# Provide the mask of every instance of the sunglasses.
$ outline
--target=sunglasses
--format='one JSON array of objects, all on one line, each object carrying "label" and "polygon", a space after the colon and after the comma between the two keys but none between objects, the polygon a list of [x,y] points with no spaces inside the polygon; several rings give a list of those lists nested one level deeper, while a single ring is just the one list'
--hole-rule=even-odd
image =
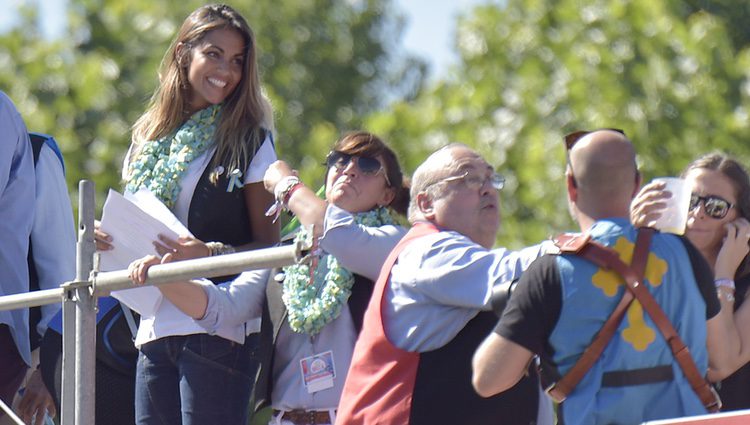
[{"label": "sunglasses", "polygon": [[564,136],[563,138],[565,145],[567,151],[569,151],[579,140],[585,136],[594,132],[599,131],[605,130],[612,131],[622,134],[624,136],[626,135],[624,131],[625,130],[613,128],[599,128],[601,129],[589,130],[583,130],[575,131]]},{"label": "sunglasses", "polygon": [[703,204],[705,213],[709,216],[715,219],[723,219],[728,213],[728,212],[734,205],[722,198],[714,195],[701,196],[697,194],[691,194],[689,208],[691,212],[700,206],[701,202]]},{"label": "sunglasses", "polygon": [[371,157],[350,155],[339,151],[331,151],[326,158],[326,164],[328,168],[344,169],[349,163],[353,161],[359,170],[365,175],[374,176],[381,172],[382,172],[388,186],[390,187],[391,183],[383,166],[378,159]]}]

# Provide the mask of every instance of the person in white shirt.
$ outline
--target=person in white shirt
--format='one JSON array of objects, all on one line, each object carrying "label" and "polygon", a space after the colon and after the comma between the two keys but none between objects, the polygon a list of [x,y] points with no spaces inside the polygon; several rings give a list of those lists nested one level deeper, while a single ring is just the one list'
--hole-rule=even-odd
[{"label": "person in white shirt", "polygon": [[[272,197],[264,189],[261,179],[268,165],[276,159],[272,138],[272,113],[262,94],[258,73],[255,36],[244,18],[231,7],[224,5],[208,5],[198,8],[185,19],[163,62],[159,86],[148,109],[134,125],[133,140],[124,172],[127,192],[147,188],[171,210],[193,235],[173,240],[163,237],[154,242],[157,253],[178,260],[195,258],[272,245],[279,240],[279,227],[263,214]],[[136,378],[136,424],[245,424],[248,413],[247,407],[258,367],[250,355],[257,347],[259,321],[228,326],[209,333],[164,298],[150,311],[141,311],[141,321],[135,341],[140,350]],[[109,236],[98,231],[96,236],[99,248],[108,249]],[[233,276],[212,279],[216,284]]]}]

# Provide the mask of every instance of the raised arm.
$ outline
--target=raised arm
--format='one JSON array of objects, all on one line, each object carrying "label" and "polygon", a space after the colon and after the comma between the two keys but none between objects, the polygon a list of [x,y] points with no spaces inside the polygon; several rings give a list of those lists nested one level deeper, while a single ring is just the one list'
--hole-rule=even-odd
[{"label": "raised arm", "polygon": [[[272,200],[276,191],[282,192],[286,190],[287,202],[287,206],[292,213],[297,217],[303,226],[315,225],[315,234],[319,236],[322,232],[324,217],[327,205],[326,201],[317,196],[314,191],[307,187],[300,181],[296,185],[293,181],[293,178],[297,178],[297,172],[290,167],[285,161],[279,160],[272,163],[266,171],[264,178],[264,185]],[[283,188],[278,185],[283,182]]]},{"label": "raised arm", "polygon": [[320,241],[320,246],[327,252],[334,256],[346,269],[372,280],[376,280],[387,257],[406,231],[403,227],[396,225],[370,226],[361,225],[356,223],[352,214],[330,203],[325,211],[325,216],[323,228],[323,235]]},{"label": "raised arm", "polygon": [[721,306],[721,312],[708,322],[708,340],[709,354],[713,354],[714,359],[710,359],[709,379],[716,381],[724,378],[750,361],[750,332],[747,325],[750,319],[750,307],[745,303],[734,313],[734,278],[737,269],[750,250],[748,243],[750,236],[750,223],[743,217],[726,224],[726,235],[716,261],[714,271],[715,281],[723,283],[716,288]]}]

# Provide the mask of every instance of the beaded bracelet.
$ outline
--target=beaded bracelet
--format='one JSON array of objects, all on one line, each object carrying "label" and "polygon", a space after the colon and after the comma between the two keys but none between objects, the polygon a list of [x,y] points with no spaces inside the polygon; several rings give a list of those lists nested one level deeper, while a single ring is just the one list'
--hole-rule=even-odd
[{"label": "beaded bracelet", "polygon": [[265,216],[269,217],[273,217],[272,222],[276,223],[282,211],[288,211],[288,202],[294,192],[304,185],[296,175],[291,175],[283,178],[277,183],[274,189],[274,195],[275,201],[268,209],[265,213]]},{"label": "beaded bracelet", "polygon": [[280,203],[282,207],[286,208],[286,205],[292,192],[298,188],[302,184],[300,180],[297,176],[287,176],[280,180],[277,184],[274,189],[275,200]]},{"label": "beaded bracelet", "polygon": [[206,245],[209,251],[209,256],[214,256],[234,253],[235,249],[232,245],[226,244],[219,242],[207,242]]},{"label": "beaded bracelet", "polygon": [[735,293],[735,283],[733,279],[725,278],[717,279],[714,282],[717,289],[718,296],[721,300],[722,298],[728,302],[733,303],[735,300],[734,291]]},{"label": "beaded bracelet", "polygon": [[717,288],[724,287],[728,288],[732,290],[735,290],[735,283],[733,279],[725,278],[715,279],[714,283],[716,287]]}]

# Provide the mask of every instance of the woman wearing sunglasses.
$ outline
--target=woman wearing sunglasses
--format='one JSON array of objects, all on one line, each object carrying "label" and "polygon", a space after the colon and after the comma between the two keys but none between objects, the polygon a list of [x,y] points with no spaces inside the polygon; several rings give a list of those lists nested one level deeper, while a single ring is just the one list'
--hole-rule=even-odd
[{"label": "woman wearing sunglasses", "polygon": [[[325,201],[303,184],[289,165],[282,161],[274,162],[265,173],[264,185],[277,201],[266,214],[275,215],[286,209],[298,218],[301,226],[296,238],[305,238],[311,230],[320,250],[312,262],[313,272],[307,264],[285,267],[281,273],[262,271],[246,272],[233,282],[215,287],[181,283],[159,286],[166,297],[208,330],[222,323],[241,323],[251,317],[259,317],[261,307],[257,302],[265,286],[274,338],[271,403],[274,410],[270,424],[332,424],[356,340],[375,280],[387,256],[406,231],[393,219],[392,212],[405,215],[410,198],[395,153],[376,136],[364,131],[344,135],[325,158],[327,167]],[[131,266],[131,277],[137,282],[144,282],[147,267],[160,261],[154,257],[147,257]]]},{"label": "woman wearing sunglasses", "polygon": [[745,353],[741,353],[742,367],[716,385],[724,405],[723,410],[750,409],[750,365],[745,364],[750,358],[750,326],[741,324],[750,324],[750,303],[744,303],[750,284],[750,244],[750,179],[746,171],[737,161],[720,154],[709,154],[690,163],[682,175],[691,187],[690,210],[685,234],[713,267],[717,292],[723,307],[733,308],[735,322]]},{"label": "woman wearing sunglasses", "polygon": [[[388,254],[405,232],[395,221],[391,214],[395,212],[405,215],[408,204],[408,191],[395,155],[378,137],[366,132],[345,134],[335,145],[326,158],[325,200],[319,198],[312,190],[301,183],[295,172],[283,161],[274,162],[267,171],[264,180],[266,189],[273,192],[278,204],[286,208],[299,219],[301,226],[296,238],[305,238],[310,228],[319,244],[321,256],[314,260],[315,271],[311,273],[308,265],[297,265],[285,268],[283,282],[268,281],[267,295],[275,345],[270,397],[274,409],[270,424],[334,424],[335,412],[350,363],[353,349],[375,281]],[[316,364],[325,366],[325,371],[316,373]]]},{"label": "woman wearing sunglasses", "polygon": [[[728,370],[737,370],[733,374],[715,384],[723,402],[723,410],[750,409],[750,365],[746,364],[750,358],[750,316],[750,302],[745,303],[750,285],[750,244],[750,179],[744,168],[736,161],[722,154],[713,153],[704,156],[690,163],[682,174],[692,191],[685,235],[702,254],[713,268],[717,293],[723,308],[733,308],[735,323],[742,349],[738,356],[738,365],[725,365]],[[631,215],[634,222],[644,224],[654,219],[664,205],[660,200],[669,195],[662,192],[663,183],[653,183],[644,187],[633,203],[635,207]],[[634,215],[639,209],[637,204],[650,213],[642,213],[640,220]],[[709,378],[714,380],[725,372],[718,373],[709,371]]]}]

